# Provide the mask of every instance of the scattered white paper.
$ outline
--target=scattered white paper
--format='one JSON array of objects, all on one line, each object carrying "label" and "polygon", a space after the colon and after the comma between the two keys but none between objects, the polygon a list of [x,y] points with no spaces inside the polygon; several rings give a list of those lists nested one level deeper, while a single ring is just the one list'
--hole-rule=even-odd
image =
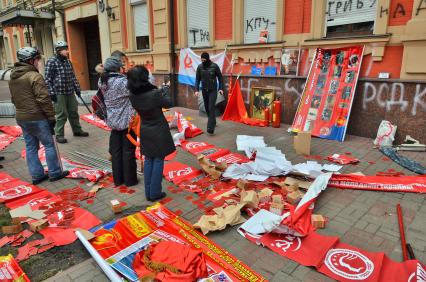
[{"label": "scattered white paper", "polygon": [[342,166],[334,164],[324,164],[323,166],[323,170],[332,172],[336,172],[340,170],[342,167]]},{"label": "scattered white paper", "polygon": [[267,210],[261,209],[253,216],[244,223],[239,228],[251,234],[261,234],[270,232],[279,226],[284,217],[283,216],[279,216]]}]

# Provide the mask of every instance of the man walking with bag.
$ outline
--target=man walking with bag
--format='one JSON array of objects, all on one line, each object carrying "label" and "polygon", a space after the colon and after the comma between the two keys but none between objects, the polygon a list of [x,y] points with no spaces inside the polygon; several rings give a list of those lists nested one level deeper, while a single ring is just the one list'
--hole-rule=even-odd
[{"label": "man walking with bag", "polygon": [[[205,108],[208,118],[207,129],[207,133],[211,135],[213,134],[216,126],[216,113],[215,108],[217,97],[217,93],[223,95],[223,82],[221,70],[217,64],[211,61],[208,53],[205,52],[201,54],[201,59],[202,63],[198,66],[196,71],[195,94],[198,98],[199,94],[200,84],[201,81],[201,86],[204,104]],[[217,83],[218,80],[219,86]]]},{"label": "man walking with bag", "polygon": [[[41,56],[38,50],[32,47],[23,47],[18,50],[17,55],[18,60],[13,69],[9,83],[12,101],[16,108],[16,119],[18,124],[22,129],[26,147],[26,155],[27,163],[32,179],[32,183],[36,185],[49,178],[53,182],[61,179],[68,175],[68,171],[62,171],[60,162],[53,138],[55,122],[55,115],[45,82],[42,76],[38,71],[40,63]],[[48,175],[45,174],[44,169],[40,161],[38,154],[40,143],[44,146],[48,171]]]},{"label": "man walking with bag", "polygon": [[64,126],[68,118],[74,135],[74,136],[85,137],[89,136],[89,133],[83,131],[79,120],[77,100],[74,93],[79,97],[81,97],[81,92],[79,84],[77,80],[71,63],[68,57],[69,53],[68,48],[68,44],[64,41],[58,41],[55,45],[55,49],[56,55],[47,61],[45,73],[45,78],[51,99],[54,103],[56,118],[56,125],[55,127],[56,139],[58,143],[67,143],[67,140],[64,136]]}]

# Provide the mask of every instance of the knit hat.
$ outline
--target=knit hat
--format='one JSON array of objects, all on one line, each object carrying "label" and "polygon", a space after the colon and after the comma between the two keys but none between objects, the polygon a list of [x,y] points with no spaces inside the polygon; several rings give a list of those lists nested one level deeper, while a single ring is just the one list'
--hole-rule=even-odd
[{"label": "knit hat", "polygon": [[210,60],[209,53],[205,52],[204,51],[201,55],[202,60],[203,59]]},{"label": "knit hat", "polygon": [[121,69],[120,68],[124,66],[120,59],[116,57],[110,57],[106,59],[104,64],[103,64],[105,72],[117,72]]}]

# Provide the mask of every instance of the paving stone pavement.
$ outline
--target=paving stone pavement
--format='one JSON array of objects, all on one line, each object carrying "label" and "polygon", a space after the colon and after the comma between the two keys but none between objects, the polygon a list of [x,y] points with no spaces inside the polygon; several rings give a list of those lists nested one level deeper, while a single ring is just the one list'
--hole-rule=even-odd
[{"label": "paving stone pavement", "polygon": [[[417,258],[424,263],[426,262],[426,195],[347,190],[340,190],[329,188],[321,194],[316,204],[315,212],[326,216],[329,220],[325,229],[318,231],[322,234],[340,236],[342,241],[369,251],[382,251],[398,262],[402,259],[395,205],[399,202],[403,208],[407,239],[412,245]],[[332,280],[311,268],[302,266],[273,252],[249,242],[237,233],[237,227],[229,227],[225,230],[208,234],[208,237],[240,259],[270,281],[329,281]],[[347,136],[344,143],[316,138],[312,140],[312,155],[319,155],[323,157],[336,153],[350,153],[361,160],[360,164],[344,166],[343,172],[362,172],[368,175],[373,175],[377,172],[392,169],[403,172],[408,175],[413,174],[385,158],[378,150],[374,149],[371,139],[353,136]],[[305,162],[306,158],[296,155],[293,149],[293,137],[287,132],[288,126],[283,125],[280,129],[252,127],[237,123],[219,121],[215,136],[200,135],[190,140],[197,141],[206,141],[217,146],[236,151],[235,139],[237,134],[254,135],[263,135],[267,144],[279,148],[292,163]],[[82,121],[83,128],[91,133],[89,138],[74,138],[67,123],[66,132],[69,144],[59,144],[62,155],[66,157],[70,152],[78,151],[106,158],[108,154],[108,132]],[[143,178],[141,177],[136,193],[129,195],[116,193],[111,189],[101,190],[97,195],[93,204],[81,203],[84,207],[104,221],[113,215],[108,202],[114,198],[127,202],[129,207],[149,204],[144,197],[143,188]],[[108,281],[94,260],[90,259],[57,274],[46,281]],[[17,140],[2,152],[6,158],[4,170],[13,176],[30,181],[25,161],[20,158],[21,151],[24,146],[23,140]],[[184,218],[192,223],[196,222],[201,215],[200,209],[184,198],[191,194],[186,192],[175,194],[169,192],[168,196],[174,199],[165,205],[172,210],[182,210]],[[43,187],[55,192],[77,185],[75,180],[66,179],[55,183],[43,183]],[[205,131],[206,118],[198,115],[197,111],[181,108],[177,108],[185,115],[193,118],[192,122]],[[196,157],[178,148],[177,161],[197,167]],[[426,153],[407,152],[403,154],[426,166]],[[15,124],[14,119],[0,119],[1,124]],[[171,183],[163,182],[163,188],[169,187]],[[85,108],[80,108],[80,113],[86,113]]]}]

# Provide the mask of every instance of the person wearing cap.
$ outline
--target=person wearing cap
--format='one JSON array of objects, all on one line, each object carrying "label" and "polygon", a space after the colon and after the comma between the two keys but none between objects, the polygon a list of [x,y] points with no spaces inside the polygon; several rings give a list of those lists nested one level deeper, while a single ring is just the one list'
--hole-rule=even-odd
[{"label": "person wearing cap", "polygon": [[[53,182],[61,179],[68,175],[68,171],[62,171],[58,154],[55,147],[54,138],[55,114],[43,76],[38,71],[40,65],[41,55],[39,51],[32,47],[22,47],[17,52],[17,57],[19,61],[15,64],[11,74],[11,79],[9,85],[12,101],[16,109],[16,116],[17,123],[22,129],[26,147],[26,153],[27,165],[32,178],[32,183],[36,185],[49,178]],[[40,142],[44,146],[48,171],[46,175],[38,155],[40,146]]]},{"label": "person wearing cap", "polygon": [[74,93],[79,97],[81,97],[81,92],[79,83],[76,77],[71,63],[67,56],[69,56],[68,45],[65,41],[59,41],[55,43],[55,50],[56,54],[47,61],[45,72],[45,79],[49,92],[50,97],[54,104],[57,122],[55,127],[56,139],[58,143],[67,143],[67,139],[64,136],[64,127],[67,120],[69,120],[74,136],[83,137],[89,136],[89,133],[83,131],[79,120],[78,107],[78,103]]},{"label": "person wearing cap", "polygon": [[[211,135],[213,134],[216,126],[216,116],[215,107],[218,93],[223,95],[223,80],[221,71],[218,65],[210,60],[210,57],[208,53],[205,52],[201,54],[201,59],[202,63],[198,66],[196,71],[195,92],[195,96],[199,97],[200,83],[201,82],[202,93],[205,109],[208,117],[207,128],[207,133]],[[218,86],[217,80],[220,84]]]},{"label": "person wearing cap", "polygon": [[116,57],[110,57],[103,63],[104,71],[101,76],[99,86],[104,94],[104,100],[107,111],[106,123],[111,129],[109,144],[109,152],[112,157],[112,172],[115,186],[125,185],[132,186],[138,184],[137,175],[137,168],[135,154],[136,147],[131,143],[127,137],[129,123],[135,112],[132,106],[129,98],[130,94],[127,88],[127,77],[122,72],[123,64],[121,60]]}]

